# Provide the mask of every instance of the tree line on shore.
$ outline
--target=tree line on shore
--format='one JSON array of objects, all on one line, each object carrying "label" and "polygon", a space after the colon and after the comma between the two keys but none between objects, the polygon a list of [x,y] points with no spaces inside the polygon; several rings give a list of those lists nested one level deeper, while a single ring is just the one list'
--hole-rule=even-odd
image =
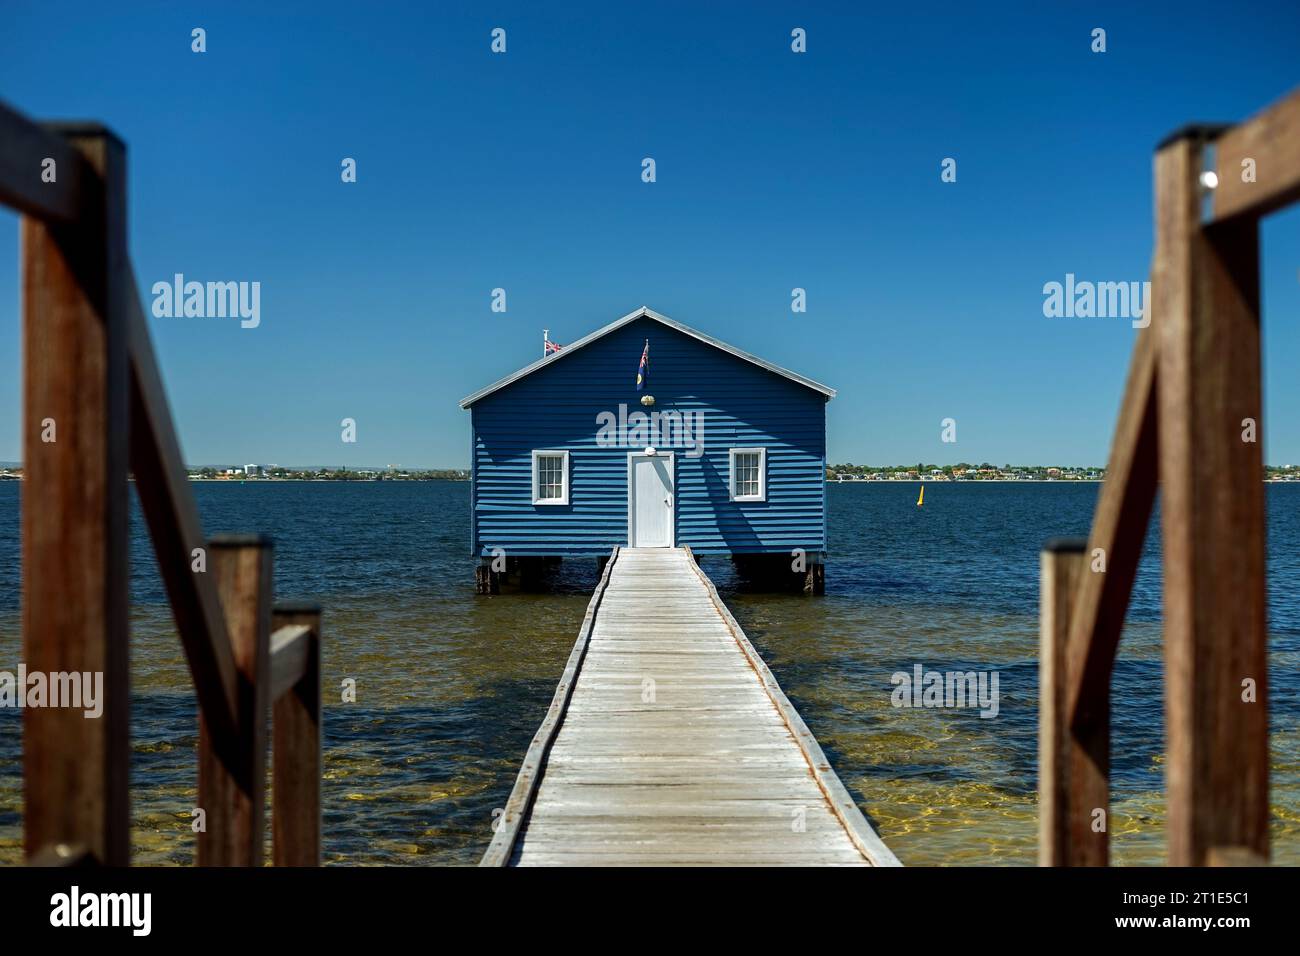
[{"label": "tree line on shore", "polygon": [[465,469],[353,469],[344,467],[295,469],[270,466],[250,472],[245,468],[219,468],[210,466],[189,469],[189,477],[193,479],[222,480],[248,480],[376,481],[405,480],[468,480],[471,474]]}]

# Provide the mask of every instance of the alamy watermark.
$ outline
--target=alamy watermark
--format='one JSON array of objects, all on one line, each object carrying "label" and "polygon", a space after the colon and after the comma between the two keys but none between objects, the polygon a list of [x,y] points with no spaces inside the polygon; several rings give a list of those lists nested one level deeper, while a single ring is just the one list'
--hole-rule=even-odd
[{"label": "alamy watermark", "polygon": [[627,403],[620,403],[617,411],[602,411],[596,415],[597,430],[596,442],[599,447],[639,449],[645,447],[685,449],[685,457],[698,458],[704,453],[704,412],[698,409],[652,411],[654,412],[629,411]]},{"label": "alamy watermark", "polygon": [[915,664],[912,673],[897,671],[890,678],[895,687],[891,695],[891,705],[897,708],[979,708],[981,718],[988,719],[996,717],[999,711],[999,671],[949,671],[927,670],[920,664]]},{"label": "alamy watermark", "polygon": [[28,671],[25,664],[20,663],[17,672],[0,671],[0,708],[59,708],[82,709],[86,719],[98,719],[103,714],[103,672],[54,672]]},{"label": "alamy watermark", "polygon": [[1043,287],[1043,315],[1048,318],[1067,317],[1129,318],[1133,328],[1146,328],[1150,323],[1150,305],[1151,285],[1150,281],[1108,282],[1077,281],[1074,273],[1066,273],[1065,282],[1048,281]]},{"label": "alamy watermark", "polygon": [[151,921],[152,897],[149,892],[82,892],[79,886],[73,884],[67,893],[57,893],[51,896],[50,926],[58,928],[90,927],[95,928],[129,928],[136,937],[151,935]]},{"label": "alamy watermark", "polygon": [[239,317],[241,328],[256,328],[260,323],[260,281],[210,282],[186,281],[182,273],[176,273],[172,282],[160,281],[153,284],[151,292],[154,297],[152,312],[156,318],[187,317],[210,318]]}]

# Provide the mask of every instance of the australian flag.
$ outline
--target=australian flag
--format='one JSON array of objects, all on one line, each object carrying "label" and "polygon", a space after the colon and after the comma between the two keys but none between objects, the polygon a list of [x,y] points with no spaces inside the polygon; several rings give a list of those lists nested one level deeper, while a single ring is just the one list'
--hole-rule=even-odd
[{"label": "australian flag", "polygon": [[646,385],[648,374],[649,358],[648,354],[649,344],[647,338],[638,368],[636,384],[637,391],[642,391]]}]

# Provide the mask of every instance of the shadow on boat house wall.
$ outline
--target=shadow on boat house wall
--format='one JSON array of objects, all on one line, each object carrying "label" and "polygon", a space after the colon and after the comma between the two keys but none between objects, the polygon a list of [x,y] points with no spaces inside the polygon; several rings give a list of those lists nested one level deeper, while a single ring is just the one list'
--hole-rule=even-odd
[{"label": "shadow on boat house wall", "polygon": [[[471,536],[480,593],[495,593],[502,578],[518,569],[522,577],[561,558],[607,558],[613,547],[689,547],[697,554],[731,555],[746,576],[789,583],[809,593],[822,593],[826,544],[825,497],[825,410],[835,390],[728,345],[643,307],[460,401],[472,414]],[[639,362],[644,352],[650,358],[642,389],[638,390]]]}]

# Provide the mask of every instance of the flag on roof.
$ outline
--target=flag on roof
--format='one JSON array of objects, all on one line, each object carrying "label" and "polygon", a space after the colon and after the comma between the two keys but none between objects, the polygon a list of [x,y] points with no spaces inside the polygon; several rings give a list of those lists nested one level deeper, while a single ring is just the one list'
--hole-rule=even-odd
[{"label": "flag on roof", "polygon": [[643,350],[638,369],[636,384],[637,390],[640,391],[645,387],[647,381],[649,360],[648,353],[649,344],[647,339]]}]

